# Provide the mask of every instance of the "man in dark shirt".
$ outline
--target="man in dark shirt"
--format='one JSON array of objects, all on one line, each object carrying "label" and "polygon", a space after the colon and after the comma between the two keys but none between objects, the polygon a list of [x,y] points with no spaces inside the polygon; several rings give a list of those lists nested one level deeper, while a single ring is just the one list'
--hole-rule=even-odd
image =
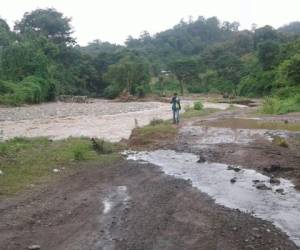
[{"label": "man in dark shirt", "polygon": [[179,112],[181,109],[180,100],[176,92],[173,96],[170,103],[172,104],[173,118],[173,123],[175,124],[179,124]]}]

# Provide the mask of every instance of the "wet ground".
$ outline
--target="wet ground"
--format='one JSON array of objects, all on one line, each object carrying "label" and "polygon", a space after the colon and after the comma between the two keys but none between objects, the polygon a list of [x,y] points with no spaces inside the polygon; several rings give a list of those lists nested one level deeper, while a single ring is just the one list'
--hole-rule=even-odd
[{"label": "wet ground", "polygon": [[270,178],[253,170],[240,168],[242,166],[229,166],[225,164],[206,162],[199,162],[199,156],[191,153],[181,153],[170,150],[156,150],[158,151],[146,152],[129,153],[128,158],[142,163],[147,162],[159,166],[164,173],[174,177],[190,181],[192,185],[213,198],[217,203],[233,209],[237,209],[269,221],[273,223],[289,235],[292,240],[300,247],[300,192],[296,191],[293,184],[288,180],[282,178],[278,179]]},{"label": "wet ground", "polygon": [[216,249],[229,250],[252,249],[286,249],[293,250],[298,248],[289,240],[287,236],[270,223],[237,210],[230,209],[217,204],[207,195],[194,188],[189,181],[165,175],[155,166],[150,164],[139,164],[134,161],[124,161],[108,166],[95,165],[88,168],[83,167],[77,173],[64,178],[41,189],[32,191],[0,202],[0,249],[26,249],[31,245],[38,245],[43,249],[53,250],[128,249],[136,250],[161,249],[177,250],[188,249],[212,250]]},{"label": "wet ground", "polygon": [[[293,129],[287,130],[286,124],[294,123],[297,128],[298,116],[256,117],[252,109],[240,108],[221,111],[211,115],[187,120],[182,123],[175,143],[161,142],[165,149],[172,148],[176,151],[162,150],[131,155],[131,160],[121,160],[116,164],[104,166],[96,163],[86,163],[89,167],[83,165],[80,171],[43,187],[39,187],[10,198],[0,198],[0,249],[24,249],[33,244],[41,245],[41,249],[175,249],[231,250],[250,249],[272,250],[285,249],[299,249],[300,216],[299,212],[300,166],[300,142],[299,133]],[[111,121],[103,114],[96,114],[100,102],[94,106],[84,106],[83,110],[92,110],[90,117],[88,111],[74,111],[73,117],[75,121],[63,123],[65,128],[61,123],[66,117],[53,114],[57,119],[51,126],[37,131],[41,134],[60,124],[65,132],[59,136],[66,136],[72,129],[77,128],[75,135],[81,132],[89,133],[84,126],[78,128],[76,120],[85,122],[103,119],[103,130],[95,130],[100,127],[95,125],[91,131],[107,136],[111,140],[117,140],[127,135],[135,125],[134,118],[139,117],[138,123],[149,122],[157,114],[159,118],[169,117],[169,105],[160,103],[155,106],[142,103],[141,110],[135,110],[110,113]],[[28,119],[17,115],[9,121],[5,120],[1,124],[14,124],[13,129],[9,126],[5,127],[6,135],[17,135],[17,125],[24,123],[36,123],[34,111]],[[269,120],[280,125],[280,129],[268,126]],[[124,104],[111,104],[108,112],[113,112],[114,108]],[[47,114],[40,118],[49,122],[53,119]],[[284,139],[284,144],[279,144],[274,138]],[[119,134],[120,124],[126,132]],[[220,103],[220,109],[229,108]],[[7,114],[16,114],[10,109]]]}]

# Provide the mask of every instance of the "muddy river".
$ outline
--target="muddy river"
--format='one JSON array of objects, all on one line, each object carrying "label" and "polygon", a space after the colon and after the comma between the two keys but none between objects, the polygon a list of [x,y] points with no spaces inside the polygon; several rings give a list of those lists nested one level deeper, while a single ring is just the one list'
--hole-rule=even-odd
[{"label": "muddy river", "polygon": [[[158,102],[129,102],[123,103],[104,100],[95,100],[91,103],[80,104],[78,103],[61,103],[61,102],[12,108],[0,108],[0,137],[5,140],[16,137],[36,137],[45,136],[54,139],[61,139],[71,137],[81,137],[79,136],[102,138],[114,142],[121,140],[123,138],[128,139],[134,126],[143,126],[149,123],[153,119],[170,119],[171,115],[170,104]],[[221,109],[223,110],[228,108],[230,104],[204,103],[204,107]],[[192,101],[182,100],[182,106],[185,107],[192,104]]]}]

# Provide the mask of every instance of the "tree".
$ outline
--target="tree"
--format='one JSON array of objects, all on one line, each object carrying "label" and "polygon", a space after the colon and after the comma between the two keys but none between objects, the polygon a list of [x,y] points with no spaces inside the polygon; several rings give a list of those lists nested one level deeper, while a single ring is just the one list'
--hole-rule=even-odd
[{"label": "tree", "polygon": [[300,54],[296,54],[291,58],[290,59],[285,61],[280,65],[279,69],[279,73],[280,77],[279,78],[280,84],[300,87]]},{"label": "tree", "polygon": [[180,83],[180,91],[182,95],[184,92],[184,85],[185,85],[190,81],[191,81],[195,80],[198,76],[198,65],[196,61],[191,59],[182,59],[184,60],[179,60],[172,62],[169,66],[170,69],[174,74],[177,78]]},{"label": "tree", "polygon": [[258,47],[258,58],[264,70],[271,70],[278,62],[278,57],[280,49],[279,45],[277,42],[271,41],[265,41],[267,42],[260,43]]},{"label": "tree", "polygon": [[294,34],[299,35],[300,33],[300,22],[298,21],[294,21],[296,22],[292,22],[279,28],[278,29],[279,32]]},{"label": "tree", "polygon": [[278,40],[278,34],[276,30],[272,27],[268,25],[261,28],[255,30],[254,35],[254,44],[255,48],[258,48],[259,44],[265,42],[270,41],[274,41]]},{"label": "tree", "polygon": [[76,41],[71,37],[72,31],[70,24],[71,19],[63,16],[63,14],[59,12],[52,8],[46,9],[38,9],[31,12],[26,12],[23,17],[21,21],[16,23],[15,28],[16,31],[21,34],[36,34],[45,36],[52,41],[56,43],[73,43]]},{"label": "tree", "polygon": [[120,92],[124,90],[131,94],[135,94],[140,91],[141,91],[141,87],[145,87],[149,84],[150,78],[149,66],[144,60],[135,56],[129,55],[121,59],[118,63],[117,63],[108,67],[108,71],[105,75],[105,79],[111,84],[115,86],[118,90]]},{"label": "tree", "polygon": [[0,49],[7,46],[12,42],[13,34],[10,30],[9,26],[8,25],[5,20],[0,18]]}]

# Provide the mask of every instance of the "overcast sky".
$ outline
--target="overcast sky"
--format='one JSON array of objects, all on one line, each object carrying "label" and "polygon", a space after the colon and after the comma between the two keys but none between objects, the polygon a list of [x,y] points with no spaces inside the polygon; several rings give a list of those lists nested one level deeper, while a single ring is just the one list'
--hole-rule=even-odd
[{"label": "overcast sky", "polygon": [[96,39],[122,44],[128,36],[138,37],[142,31],[147,30],[152,34],[172,27],[179,22],[181,18],[195,17],[202,16],[207,17],[216,16],[223,21],[236,21],[240,22],[242,28],[246,28],[250,29],[252,24],[255,23],[259,26],[269,24],[276,28],[292,21],[300,20],[299,9],[300,11],[300,0],[0,0],[0,16],[8,21],[11,27],[16,20],[20,20],[24,13],[38,8],[53,7],[67,16],[72,18],[72,24],[74,31],[74,35],[80,45],[84,45]]}]

